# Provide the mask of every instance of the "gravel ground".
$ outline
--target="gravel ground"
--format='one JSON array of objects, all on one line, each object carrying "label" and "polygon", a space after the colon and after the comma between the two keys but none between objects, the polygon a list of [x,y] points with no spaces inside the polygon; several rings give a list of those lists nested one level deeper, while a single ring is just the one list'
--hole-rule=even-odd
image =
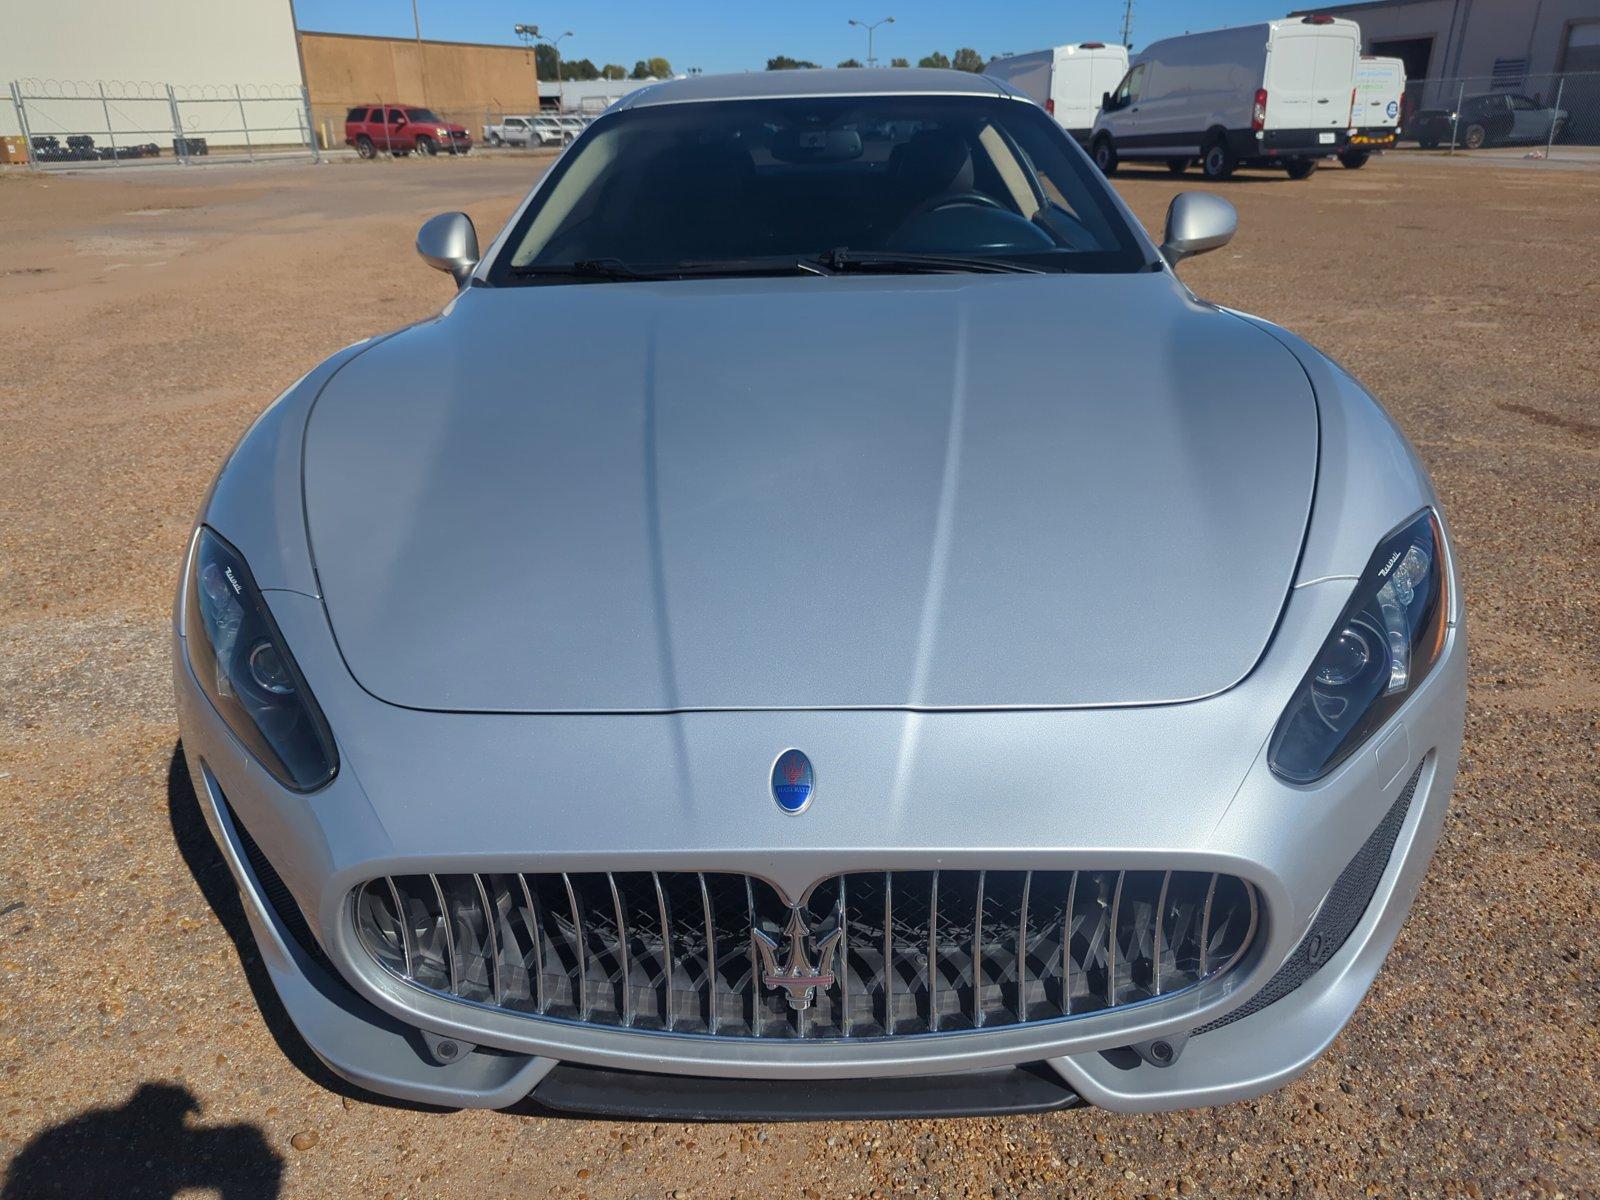
[{"label": "gravel ground", "polygon": [[[394,1196],[1066,1195],[1575,1196],[1600,1194],[1600,865],[1600,511],[1600,173],[1474,169],[1390,156],[1359,172],[1324,170],[1305,183],[1248,174],[1220,189],[1242,212],[1235,244],[1183,268],[1199,293],[1285,323],[1336,356],[1388,403],[1432,469],[1460,542],[1473,634],[1468,740],[1453,809],[1428,880],[1382,976],[1347,1030],[1301,1081],[1259,1101],[1171,1116],[1126,1117],[1097,1111],[966,1121],[702,1127],[562,1120],[510,1113],[429,1113],[377,1101],[336,1083],[296,1040],[257,963],[230,883],[174,763],[176,732],[166,664],[168,607],[184,540],[211,473],[249,420],[281,388],[336,347],[427,314],[449,297],[448,281],[418,263],[409,246],[420,217],[458,207],[493,229],[543,164],[535,160],[409,162],[0,178],[0,1158],[10,1167],[3,1195],[171,1195],[185,1187],[225,1187],[227,1196]],[[1152,228],[1177,185],[1163,173],[1124,172],[1117,185]]]}]

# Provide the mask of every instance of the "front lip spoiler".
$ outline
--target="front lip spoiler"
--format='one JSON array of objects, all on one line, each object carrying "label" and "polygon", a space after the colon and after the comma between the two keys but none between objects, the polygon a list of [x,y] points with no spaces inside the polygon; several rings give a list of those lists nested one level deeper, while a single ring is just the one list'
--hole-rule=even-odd
[{"label": "front lip spoiler", "polygon": [[769,1081],[743,1078],[686,1077],[560,1063],[545,1076],[528,1098],[538,1107],[570,1114],[661,1121],[788,1121],[971,1117],[1050,1112],[1081,1106],[1083,1101],[1048,1064],[1032,1064],[945,1075],[832,1080],[795,1080],[775,1089]]}]

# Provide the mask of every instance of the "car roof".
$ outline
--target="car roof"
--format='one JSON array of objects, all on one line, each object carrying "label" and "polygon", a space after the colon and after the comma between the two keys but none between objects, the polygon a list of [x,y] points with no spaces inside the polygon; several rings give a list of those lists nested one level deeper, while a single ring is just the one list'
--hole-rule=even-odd
[{"label": "car roof", "polygon": [[740,74],[690,76],[649,85],[625,95],[613,106],[618,109],[696,102],[797,97],[881,95],[944,95],[961,94],[993,97],[1017,95],[1012,90],[990,77],[957,70],[914,68],[846,68],[749,72]]}]

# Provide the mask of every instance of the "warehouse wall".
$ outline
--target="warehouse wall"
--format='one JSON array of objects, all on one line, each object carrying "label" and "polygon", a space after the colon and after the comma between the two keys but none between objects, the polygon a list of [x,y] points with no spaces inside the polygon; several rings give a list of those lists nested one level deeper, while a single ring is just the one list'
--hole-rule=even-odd
[{"label": "warehouse wall", "polygon": [[462,120],[475,133],[485,113],[529,113],[537,110],[537,83],[532,52],[520,46],[423,41],[420,48],[416,40],[309,32],[300,34],[307,84],[317,125],[337,123],[334,140],[341,140],[343,115],[347,107],[381,101],[428,106],[449,119]]},{"label": "warehouse wall", "polygon": [[[302,83],[290,0],[29,0],[0,6],[0,133],[19,132],[7,89],[13,80],[52,81],[53,85],[118,81],[297,90]],[[75,107],[64,102],[41,116],[71,124],[80,119]],[[113,112],[113,123],[148,123],[156,118],[131,110],[121,119]],[[277,123],[277,113],[259,123]]]}]

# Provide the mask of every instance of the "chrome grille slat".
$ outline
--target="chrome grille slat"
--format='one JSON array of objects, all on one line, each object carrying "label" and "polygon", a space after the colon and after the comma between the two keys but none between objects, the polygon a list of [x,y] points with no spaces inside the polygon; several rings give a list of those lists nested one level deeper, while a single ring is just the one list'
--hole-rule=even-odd
[{"label": "chrome grille slat", "polygon": [[1107,925],[1107,1005],[1114,1007],[1117,1003],[1117,933],[1126,872],[1119,871],[1110,911],[1109,921]]},{"label": "chrome grille slat", "polygon": [[1016,1015],[1018,1021],[1025,1022],[1028,1018],[1029,1007],[1027,997],[1027,963],[1029,951],[1028,926],[1029,906],[1033,871],[1029,870],[1025,875],[1019,917],[1017,940],[1014,953],[1017,986]]},{"label": "chrome grille slat", "polygon": [[393,878],[387,878],[386,882],[397,915],[402,945],[405,974],[411,977],[415,972],[414,936],[409,921],[406,917],[406,907],[402,901],[398,888]]},{"label": "chrome grille slat", "polygon": [[897,972],[894,956],[893,921],[893,874],[885,871],[884,878],[883,958],[883,983],[884,1003],[882,1028],[887,1035],[895,1033],[894,1000],[894,982]]},{"label": "chrome grille slat", "polygon": [[720,1032],[719,1008],[717,993],[719,966],[713,911],[704,873],[697,872],[697,880],[702,902],[705,942],[707,1009],[706,1021],[710,1034],[714,1036]]},{"label": "chrome grille slat", "polygon": [[561,877],[570,904],[576,965],[575,1001],[581,1020],[588,1021],[591,1013],[588,986],[586,935],[581,906],[569,875],[563,871]]},{"label": "chrome grille slat", "polygon": [[[932,1034],[947,1036],[1052,1020],[1083,1019],[1134,1003],[1162,1002],[1242,963],[1262,923],[1255,889],[1234,876],[1172,869],[1093,870],[947,868],[850,873],[818,880],[795,906],[759,876],[655,869],[608,872],[437,874],[379,877],[356,889],[351,907],[358,939],[379,965],[415,987],[453,999],[527,1017],[683,1036],[819,1041]],[[782,990],[765,985],[752,928],[759,928],[780,944],[774,963],[780,971],[794,966],[787,930],[796,913],[806,959],[802,971],[835,977],[797,1009]],[[837,931],[835,950],[825,959],[820,950]]]},{"label": "chrome grille slat", "polygon": [[[850,975],[850,946],[846,894],[846,877],[841,875],[838,879],[838,893],[837,914],[838,928],[844,931],[839,948],[840,968],[838,974],[838,982],[840,990],[840,1015],[837,1022],[842,1036],[850,1037],[849,981]],[[825,971],[828,964],[821,964],[821,969]]]},{"label": "chrome grille slat", "polygon": [[498,1006],[503,1003],[505,995],[499,949],[499,942],[497,926],[497,910],[491,907],[488,891],[484,886],[483,877],[476,874],[472,876],[481,903],[485,926],[487,950],[490,964],[491,994],[493,1003]]},{"label": "chrome grille slat", "polygon": [[984,1011],[982,993],[983,965],[983,927],[986,872],[979,870],[978,875],[974,922],[974,930],[971,954],[971,973],[973,993],[972,1016],[974,1027],[981,1027],[984,1022]]},{"label": "chrome grille slat", "polygon": [[938,1032],[940,1021],[938,1003],[939,957],[940,953],[938,941],[938,906],[939,872],[936,868],[932,874],[930,892],[928,926],[928,956],[927,963],[929,1006],[928,1026],[931,1032]]},{"label": "chrome grille slat", "polygon": [[631,983],[631,958],[628,942],[629,933],[620,893],[613,873],[607,872],[606,878],[613,905],[616,934],[615,944],[620,962],[623,1022],[624,1026],[632,1026],[634,1022],[634,1008]]},{"label": "chrome grille slat", "polygon": [[[750,1002],[750,1032],[753,1037],[762,1037],[762,1031],[764,1008],[759,980],[760,973],[759,956],[753,935],[748,938],[750,975],[747,989]],[[747,876],[745,880],[749,926],[752,931],[758,926],[752,879]]]},{"label": "chrome grille slat", "polygon": [[543,950],[543,925],[538,906],[529,887],[526,876],[520,873],[516,876],[528,911],[527,922],[532,946],[534,975],[533,996],[535,1011],[542,1014],[547,1010],[547,987],[544,973]]},{"label": "chrome grille slat", "polygon": [[428,875],[440,910],[440,924],[443,935],[451,991],[458,993],[462,990],[454,938],[453,922],[451,918],[450,907],[446,904],[443,891],[436,875]]},{"label": "chrome grille slat", "polygon": [[657,902],[662,945],[663,985],[663,1026],[670,1031],[674,1028],[675,1020],[673,1005],[674,955],[671,930],[671,920],[665,895],[658,872],[652,871],[651,878]]}]

